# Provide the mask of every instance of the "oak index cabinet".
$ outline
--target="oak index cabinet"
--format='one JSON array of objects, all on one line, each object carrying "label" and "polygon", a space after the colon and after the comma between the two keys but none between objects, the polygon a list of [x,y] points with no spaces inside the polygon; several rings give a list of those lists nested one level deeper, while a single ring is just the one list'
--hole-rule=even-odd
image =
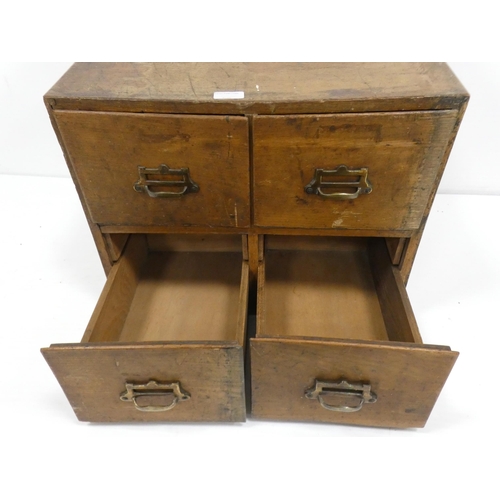
[{"label": "oak index cabinet", "polygon": [[[315,421],[391,427],[423,427],[457,357],[450,347],[427,345],[422,341],[405,287],[431,205],[468,101],[468,93],[445,64],[395,63],[77,63],[45,94],[45,103],[79,195],[108,279],[80,344],[55,344],[41,350],[81,421],[244,421],[248,410],[257,419]],[[256,333],[247,339],[248,304],[256,303]],[[246,402],[245,386],[251,394]]]}]

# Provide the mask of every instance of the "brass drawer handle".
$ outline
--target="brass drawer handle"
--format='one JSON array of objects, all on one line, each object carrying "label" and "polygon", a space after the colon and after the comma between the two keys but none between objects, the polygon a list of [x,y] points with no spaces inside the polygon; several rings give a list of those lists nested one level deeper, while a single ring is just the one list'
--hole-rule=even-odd
[{"label": "brass drawer handle", "polygon": [[[305,391],[305,397],[309,399],[314,399],[318,400],[321,406],[327,410],[341,412],[353,412],[360,411],[365,403],[373,403],[377,401],[377,395],[371,391],[371,385],[362,383],[350,383],[344,380],[336,382],[329,382],[316,380],[314,387],[310,388]],[[359,400],[357,406],[350,406],[344,405],[338,406],[327,404],[322,397],[327,394],[332,395],[353,397]]]},{"label": "brass drawer handle", "polygon": [[[189,168],[171,169],[166,164],[162,164],[157,168],[147,168],[143,166],[138,166],[139,179],[135,182],[133,187],[135,191],[139,192],[146,193],[153,198],[176,198],[189,193],[195,193],[199,191],[199,187],[191,178],[189,172]],[[169,186],[183,188],[179,191],[152,191],[149,187],[164,187]],[[149,179],[148,176],[166,176],[167,179]],[[180,177],[183,179],[168,179],[168,176]]]},{"label": "brass drawer handle", "polygon": [[[372,192],[372,187],[368,179],[368,168],[364,167],[357,169],[350,169],[345,165],[341,165],[332,170],[319,169],[315,169],[315,173],[313,179],[305,188],[306,193],[311,194],[316,194],[326,198],[347,200],[356,198],[361,194],[368,194]],[[326,188],[329,189],[356,189],[352,192],[338,192],[326,193],[322,190]],[[324,180],[324,178],[334,178],[339,177],[342,179],[334,180]]]},{"label": "brass drawer handle", "polygon": [[[163,384],[152,380],[145,384],[136,384],[127,382],[125,385],[126,390],[120,395],[120,400],[126,402],[133,402],[136,409],[145,412],[158,412],[171,410],[180,402],[185,401],[190,399],[190,395],[188,392],[181,388],[180,382],[167,383]],[[137,403],[137,398],[148,396],[163,396],[171,394],[175,395],[174,396],[172,403],[168,405],[153,406],[155,405],[142,406]]]}]

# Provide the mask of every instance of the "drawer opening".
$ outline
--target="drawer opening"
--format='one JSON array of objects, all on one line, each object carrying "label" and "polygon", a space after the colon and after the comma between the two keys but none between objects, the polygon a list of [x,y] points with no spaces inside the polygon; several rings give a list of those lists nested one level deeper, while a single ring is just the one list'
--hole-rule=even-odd
[{"label": "drawer opening", "polygon": [[265,242],[265,257],[259,268],[259,281],[257,337],[298,337],[330,339],[344,339],[360,341],[389,341],[422,343],[404,285],[398,270],[393,264],[384,238],[294,237],[267,236]]},{"label": "drawer opening", "polygon": [[87,342],[217,342],[244,344],[248,294],[248,264],[242,258],[241,236],[228,237],[157,235],[137,235],[131,235],[121,259],[113,267],[82,341]]}]

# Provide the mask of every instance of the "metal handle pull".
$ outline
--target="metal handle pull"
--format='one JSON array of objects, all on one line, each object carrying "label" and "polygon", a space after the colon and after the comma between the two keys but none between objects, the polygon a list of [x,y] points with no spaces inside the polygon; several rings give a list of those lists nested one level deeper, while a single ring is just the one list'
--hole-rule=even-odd
[{"label": "metal handle pull", "polygon": [[[357,198],[361,194],[368,194],[372,192],[372,187],[368,179],[368,168],[364,167],[357,169],[350,169],[345,165],[341,165],[332,170],[319,169],[315,169],[315,173],[313,179],[305,188],[306,193],[311,194],[316,194],[325,198],[340,199],[344,200]],[[348,188],[356,190],[352,192],[338,192],[324,193],[323,188],[340,190]],[[324,180],[336,177],[340,178],[337,180]]]},{"label": "metal handle pull", "polygon": [[[139,180],[135,182],[133,187],[135,191],[147,193],[151,198],[175,198],[190,193],[195,193],[199,191],[199,187],[191,178],[189,172],[189,168],[173,169],[169,168],[166,164],[162,164],[157,168],[147,168],[143,166],[138,166]],[[163,188],[161,187],[180,187],[181,191],[152,191],[149,187]],[[148,176],[166,176],[166,179],[162,179],[148,178]],[[175,176],[174,179],[167,179],[168,177]],[[180,176],[182,179],[175,179],[175,178]]]},{"label": "metal handle pull", "polygon": [[[377,401],[377,395],[371,391],[371,385],[362,383],[350,383],[344,380],[336,382],[329,382],[316,380],[314,387],[310,388],[305,391],[305,397],[309,399],[314,399],[318,400],[321,406],[327,410],[341,412],[353,412],[360,411],[365,403],[373,403]],[[354,398],[359,402],[354,406],[344,405],[335,405],[327,404],[324,400],[324,395],[330,395]]]},{"label": "metal handle pull", "polygon": [[[145,412],[158,412],[171,410],[180,402],[185,401],[190,399],[190,394],[181,388],[180,382],[167,383],[163,384],[152,380],[145,384],[136,384],[127,382],[125,385],[126,390],[120,395],[120,400],[126,402],[133,402],[136,409]],[[167,396],[172,394],[175,396],[169,405],[152,405],[142,406],[137,403],[137,398],[144,397],[148,397]]]}]

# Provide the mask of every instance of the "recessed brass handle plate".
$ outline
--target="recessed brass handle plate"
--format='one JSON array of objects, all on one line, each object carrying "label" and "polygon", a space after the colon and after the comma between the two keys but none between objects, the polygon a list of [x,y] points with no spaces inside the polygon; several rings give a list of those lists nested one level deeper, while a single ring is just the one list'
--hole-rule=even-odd
[{"label": "recessed brass handle plate", "polygon": [[[345,165],[340,165],[332,170],[320,169],[316,168],[313,179],[309,184],[304,187],[307,194],[315,194],[325,198],[345,200],[353,199],[357,198],[360,194],[368,194],[372,192],[372,187],[368,179],[368,168],[364,167],[355,169],[351,169]],[[324,189],[331,189],[336,191],[325,192]],[[351,191],[341,191],[347,189]]]},{"label": "recessed brass handle plate", "polygon": [[[135,182],[133,187],[135,191],[142,193],[146,193],[153,198],[177,198],[189,193],[194,193],[198,192],[200,188],[190,177],[189,168],[172,169],[165,164],[161,164],[158,168],[147,168],[143,166],[138,166],[139,179]],[[168,187],[180,188],[180,191],[155,191],[150,188],[163,188]],[[149,176],[160,177],[164,178],[149,178]]]},{"label": "recessed brass handle plate", "polygon": [[[132,402],[137,410],[145,412],[159,412],[171,410],[180,402],[185,401],[190,399],[190,394],[181,387],[180,382],[164,383],[159,383],[152,380],[145,384],[137,384],[128,382],[124,385],[126,390],[120,395],[120,400],[126,402]],[[167,405],[148,405],[142,406],[137,402],[137,398],[144,397],[149,397],[168,396],[173,395],[173,399],[171,403]]]},{"label": "recessed brass handle plate", "polygon": [[[317,400],[323,408],[330,411],[343,412],[347,413],[360,411],[365,403],[375,403],[377,400],[377,395],[371,391],[371,385],[363,383],[351,383],[345,380],[331,382],[315,380],[315,385],[305,391],[305,397],[313,400]],[[344,398],[352,398],[358,403],[354,405],[332,405],[325,402],[324,396],[331,395]]]}]

